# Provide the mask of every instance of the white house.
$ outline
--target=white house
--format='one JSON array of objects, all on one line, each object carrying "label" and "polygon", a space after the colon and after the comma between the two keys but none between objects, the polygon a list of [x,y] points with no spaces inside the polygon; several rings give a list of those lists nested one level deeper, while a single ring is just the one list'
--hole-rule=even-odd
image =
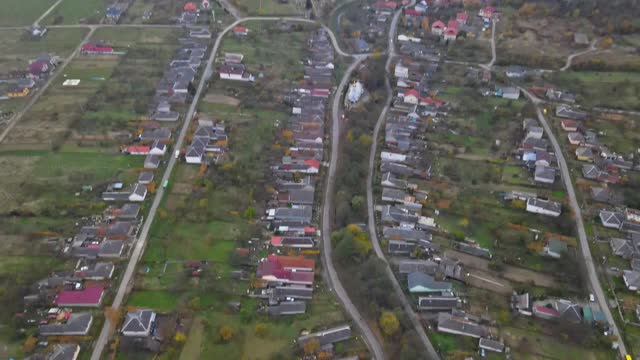
[{"label": "white house", "polygon": [[561,212],[561,204],[550,200],[546,200],[535,198],[529,198],[527,201],[526,211],[533,213],[539,214],[556,217],[560,216]]},{"label": "white house", "polygon": [[156,313],[149,309],[139,309],[128,313],[127,312],[122,329],[122,333],[124,336],[137,337],[146,337],[150,335],[156,320]]},{"label": "white house", "polygon": [[403,94],[403,99],[404,103],[416,105],[419,103],[420,98],[418,92],[414,89],[410,89]]},{"label": "white house", "polygon": [[204,153],[204,149],[200,147],[198,147],[190,146],[185,156],[185,159],[187,163],[192,164],[201,164]]},{"label": "white house", "polygon": [[163,143],[162,144],[159,140],[155,140],[153,143],[149,152],[149,154],[153,155],[164,156],[166,153],[167,149],[167,145]]},{"label": "white house", "polygon": [[396,64],[394,72],[395,77],[400,78],[408,78],[409,74],[409,68],[404,66],[401,62],[400,62]]},{"label": "white house", "polygon": [[145,185],[139,184],[135,184],[133,189],[130,195],[129,196],[129,201],[136,202],[141,202],[145,200],[147,193],[147,189]]},{"label": "white house", "polygon": [[384,151],[382,152],[381,153],[381,158],[383,162],[402,162],[406,161],[407,156],[403,154],[388,152]]},{"label": "white house", "polygon": [[624,270],[623,275],[623,279],[629,291],[636,291],[640,290],[640,271],[630,270]]},{"label": "white house", "polygon": [[364,92],[363,86],[361,85],[363,84],[358,81],[354,81],[349,87],[349,88],[347,95],[347,100],[353,104],[357,103],[360,99]]}]

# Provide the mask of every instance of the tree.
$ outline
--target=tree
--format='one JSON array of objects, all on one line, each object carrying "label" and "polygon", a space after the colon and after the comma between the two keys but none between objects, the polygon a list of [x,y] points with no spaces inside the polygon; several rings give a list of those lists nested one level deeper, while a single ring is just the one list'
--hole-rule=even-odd
[{"label": "tree", "polygon": [[227,325],[223,325],[219,330],[219,335],[221,340],[224,341],[228,341],[232,339],[234,335],[234,331],[231,327]]},{"label": "tree", "polygon": [[428,32],[430,31],[430,26],[429,19],[426,15],[421,22],[421,27],[423,31]]},{"label": "tree", "polygon": [[252,207],[248,207],[244,212],[244,217],[250,219],[255,217],[256,209]]},{"label": "tree", "polygon": [[267,334],[267,325],[263,323],[259,323],[255,325],[255,327],[254,331],[257,336],[262,338],[263,337]]},{"label": "tree", "polygon": [[174,341],[178,343],[182,343],[186,342],[187,338],[187,336],[182,332],[177,332],[174,338]]},{"label": "tree", "polygon": [[304,353],[307,355],[311,355],[316,353],[320,348],[320,344],[319,340],[314,338],[306,342],[303,347]]},{"label": "tree", "polygon": [[29,353],[33,352],[37,344],[38,340],[36,337],[30,336],[25,341],[23,345],[23,350],[25,353]]},{"label": "tree", "polygon": [[379,324],[381,328],[385,335],[390,336],[394,335],[399,329],[400,324],[395,314],[389,311],[384,311],[381,315],[379,319]]}]

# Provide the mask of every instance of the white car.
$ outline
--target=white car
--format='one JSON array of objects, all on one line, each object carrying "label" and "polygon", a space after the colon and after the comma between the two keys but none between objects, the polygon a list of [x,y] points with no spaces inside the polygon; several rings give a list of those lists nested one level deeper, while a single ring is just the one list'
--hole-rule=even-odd
[{"label": "white car", "polygon": [[594,294],[590,294],[589,296],[589,300],[592,302],[595,302],[595,298]]}]

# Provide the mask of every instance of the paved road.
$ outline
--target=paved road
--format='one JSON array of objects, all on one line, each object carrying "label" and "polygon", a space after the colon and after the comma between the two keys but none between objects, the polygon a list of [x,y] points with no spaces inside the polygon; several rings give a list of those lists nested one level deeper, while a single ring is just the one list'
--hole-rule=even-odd
[{"label": "paved road", "polygon": [[9,133],[21,119],[45,92],[48,88],[60,75],[71,61],[79,52],[82,45],[91,38],[95,30],[92,28],[83,39],[70,56],[63,60],[62,64],[58,66],[53,74],[44,84],[44,85],[35,92],[28,101],[24,108],[16,113],[14,115],[8,122],[7,126],[0,135],[0,144],[5,140]]},{"label": "paved road", "polygon": [[[386,263],[385,268],[387,275],[391,282],[398,298],[401,302],[404,309],[412,323],[415,330],[426,350],[425,354],[428,359],[439,359],[438,354],[429,339],[422,325],[418,316],[404,293],[387,260],[381,248],[376,229],[373,193],[373,178],[379,133],[391,103],[393,92],[388,77],[385,77],[385,86],[388,94],[386,103],[375,125],[373,136],[373,141],[370,149],[369,162],[369,168],[366,187],[367,193],[368,221],[368,227],[373,247],[377,257]],[[398,21],[401,10],[395,14],[392,21],[388,41],[388,52],[389,54],[385,68],[388,74],[395,52],[394,39]]]},{"label": "paved road", "polygon": [[561,71],[565,71],[569,69],[571,67],[573,59],[576,57],[597,51],[596,42],[597,44],[597,39],[594,39],[591,43],[588,49],[575,53],[571,54],[568,56],[565,64],[560,70]]},{"label": "paved road", "polygon": [[619,341],[619,353],[623,359],[627,353],[625,346],[616,323],[609,309],[607,299],[601,286],[593,260],[591,256],[590,250],[582,216],[581,209],[578,203],[569,171],[563,152],[551,128],[545,118],[540,107],[540,100],[521,87],[521,91],[535,104],[537,116],[545,131],[549,137],[553,147],[561,172],[561,176],[567,191],[570,201],[570,206],[574,214],[580,247],[580,253],[585,263],[590,287],[600,307],[604,313],[613,330],[614,335],[618,337]]},{"label": "paved road", "polygon": [[52,12],[63,0],[57,0],[54,4],[41,15],[38,19],[34,21],[33,26],[34,27],[38,26],[40,22]]},{"label": "paved road", "polygon": [[323,265],[326,270],[329,287],[336,295],[345,309],[354,320],[370,350],[373,358],[380,360],[386,359],[382,346],[366,321],[361,315],[358,309],[351,301],[340,281],[334,266],[333,265],[331,240],[332,218],[334,209],[333,202],[333,197],[335,189],[335,182],[337,163],[339,157],[340,123],[342,113],[340,107],[343,93],[355,68],[366,58],[358,56],[346,70],[335,94],[332,105],[332,137],[330,161],[328,173],[326,177],[326,182],[322,212],[322,241]]}]

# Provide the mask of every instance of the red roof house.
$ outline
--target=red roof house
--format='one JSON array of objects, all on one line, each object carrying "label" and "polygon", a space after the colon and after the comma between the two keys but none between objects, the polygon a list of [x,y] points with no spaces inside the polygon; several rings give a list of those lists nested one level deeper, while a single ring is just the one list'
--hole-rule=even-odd
[{"label": "red roof house", "polygon": [[55,303],[58,306],[81,307],[99,307],[104,294],[104,288],[99,285],[92,285],[80,290],[65,290],[61,292],[56,296]]},{"label": "red roof house", "polygon": [[448,28],[444,31],[443,36],[444,34],[444,40],[448,41],[452,41],[456,40],[458,34],[458,30],[455,28]]},{"label": "red roof house", "polygon": [[39,76],[48,72],[50,68],[50,64],[46,61],[35,61],[29,65],[29,71],[32,75],[37,76]]},{"label": "red roof house", "polygon": [[265,259],[261,260],[257,269],[257,276],[265,280],[286,283],[312,285],[314,280],[314,275],[315,261],[299,256],[286,256],[270,255]]},{"label": "red roof house", "polygon": [[125,152],[131,155],[148,155],[150,151],[150,146],[128,146],[125,150]]},{"label": "red roof house", "polygon": [[328,89],[312,89],[311,92],[311,96],[313,97],[317,97],[328,98],[330,94],[330,90]]},{"label": "red roof house", "polygon": [[561,121],[561,126],[564,131],[574,132],[577,131],[578,127],[578,122],[574,120],[568,119],[566,119]]},{"label": "red roof house", "polygon": [[249,31],[249,29],[245,27],[241,26],[237,26],[232,29],[233,34],[239,36],[247,36]]},{"label": "red roof house", "polygon": [[461,12],[456,14],[456,21],[461,25],[463,25],[467,23],[468,19],[469,16],[467,12]]},{"label": "red roof house", "polygon": [[308,159],[304,161],[305,164],[313,168],[318,169],[320,168],[320,161],[319,161],[315,159]]},{"label": "red roof house", "polygon": [[398,5],[396,2],[392,1],[378,1],[377,3],[376,1],[375,7],[379,9],[396,9]]},{"label": "red roof house", "polygon": [[457,29],[458,25],[458,22],[454,20],[449,20],[447,24],[447,28],[450,28]]},{"label": "red roof house", "polygon": [[193,2],[188,2],[184,5],[183,10],[186,12],[193,12],[197,11],[198,6]]},{"label": "red roof house", "polygon": [[82,53],[89,54],[106,54],[113,53],[113,47],[97,43],[88,43],[83,45],[82,44],[81,51]]},{"label": "red roof house", "polygon": [[478,16],[485,18],[492,18],[496,12],[496,9],[493,7],[491,6],[487,6],[479,10]]},{"label": "red roof house", "polygon": [[432,33],[437,35],[441,35],[444,30],[446,27],[446,26],[443,21],[437,20],[432,24],[431,29]]},{"label": "red roof house", "polygon": [[422,16],[422,13],[415,9],[411,8],[404,10],[405,17],[406,16],[417,17]]}]

